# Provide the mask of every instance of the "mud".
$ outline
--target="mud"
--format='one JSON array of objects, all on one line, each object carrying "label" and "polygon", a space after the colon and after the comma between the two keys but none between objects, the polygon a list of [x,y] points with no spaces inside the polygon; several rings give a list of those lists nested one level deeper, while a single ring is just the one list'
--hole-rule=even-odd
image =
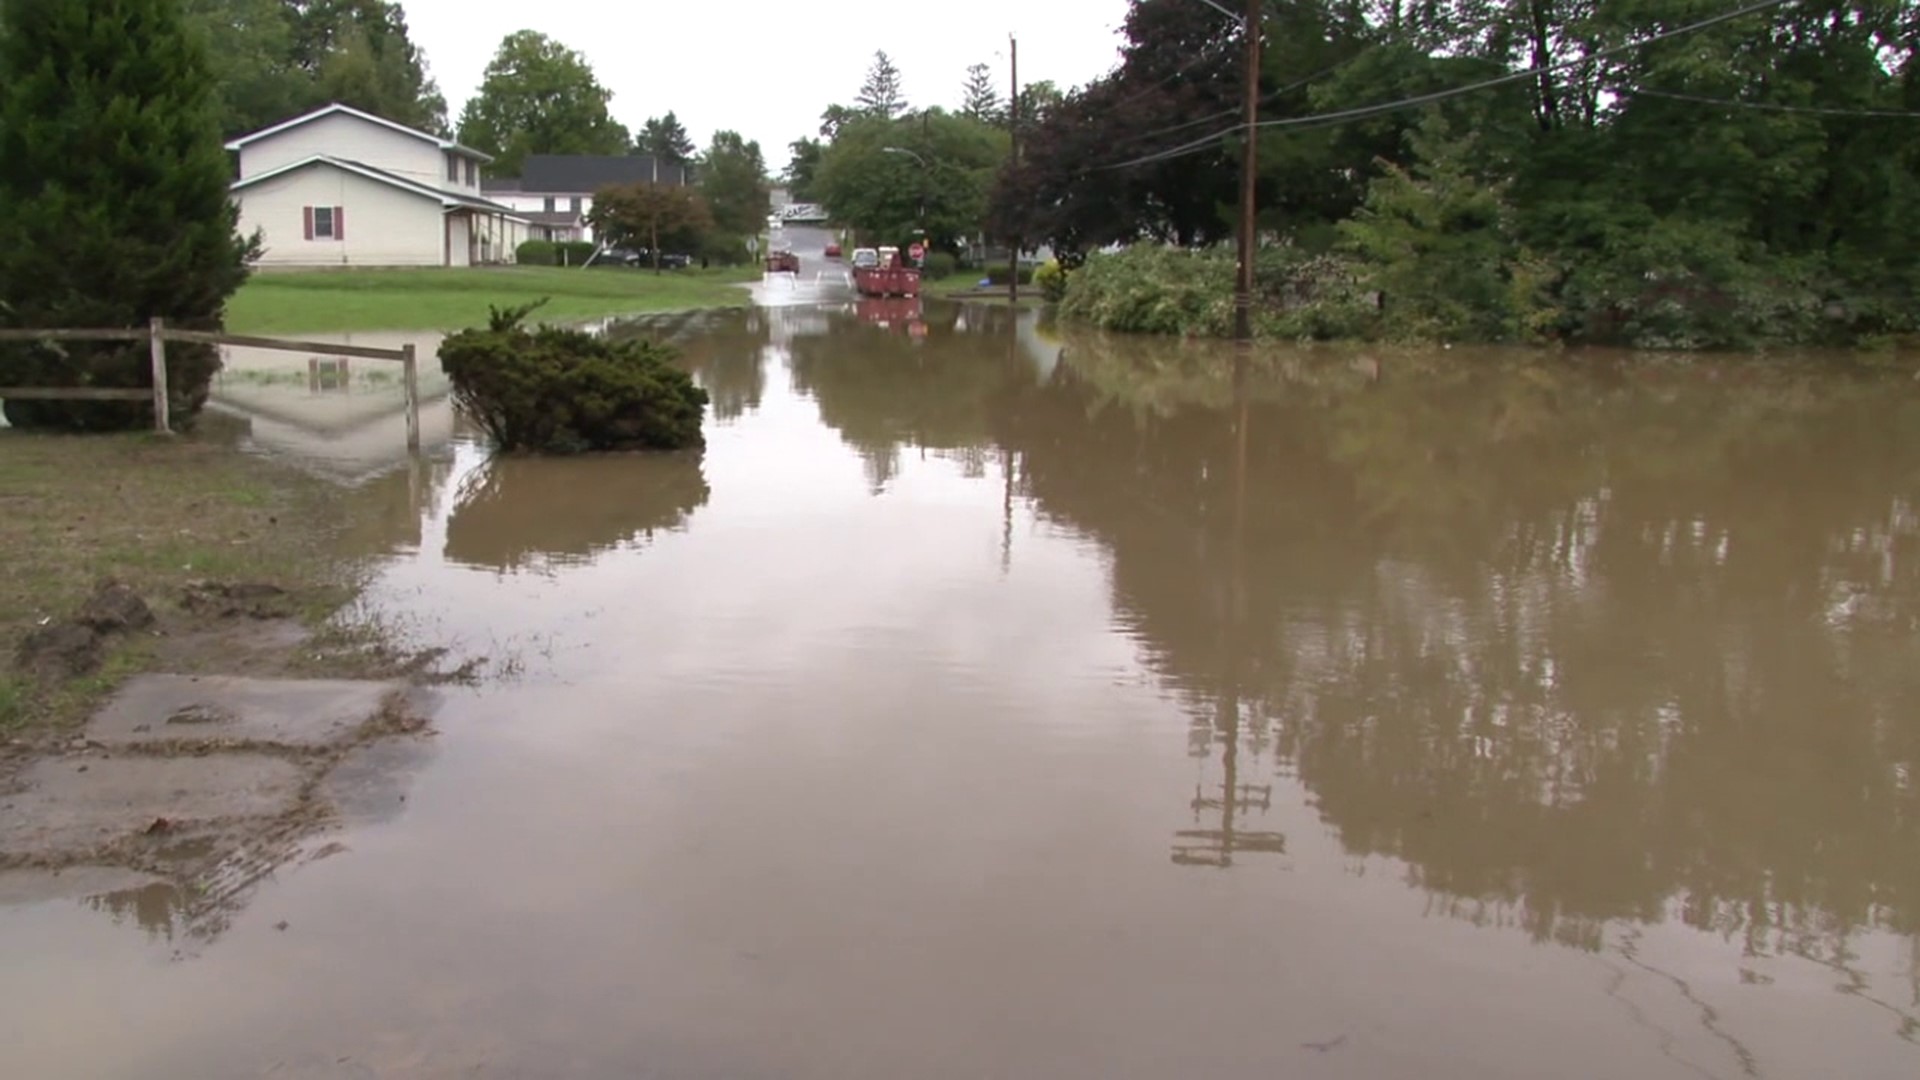
[{"label": "mud", "polygon": [[[0,905],[69,897],[106,897],[165,887],[169,914],[191,936],[212,937],[255,883],[278,867],[340,850],[321,836],[341,820],[339,794],[363,815],[405,799],[398,781],[377,775],[383,762],[417,760],[433,698],[410,679],[301,679],[285,675],[326,659],[303,627],[272,614],[292,602],[278,588],[196,586],[188,595],[205,597],[196,616],[162,624],[131,590],[105,586],[76,618],[55,625],[99,641],[104,634],[157,628],[161,657],[197,667],[224,657],[245,674],[148,674],[129,679],[76,736],[42,747],[12,747],[12,761],[0,769]],[[332,775],[341,762],[352,762],[344,781]],[[414,656],[406,665],[422,671],[430,662]]]}]

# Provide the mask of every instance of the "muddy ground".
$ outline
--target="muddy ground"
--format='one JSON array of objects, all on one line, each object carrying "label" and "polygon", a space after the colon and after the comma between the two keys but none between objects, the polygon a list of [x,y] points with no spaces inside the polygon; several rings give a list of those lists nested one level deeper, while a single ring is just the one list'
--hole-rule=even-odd
[{"label": "muddy ground", "polygon": [[[0,902],[112,894],[133,895],[161,890],[186,941],[216,935],[252,885],[277,868],[342,850],[324,838],[329,827],[357,813],[378,813],[381,801],[405,800],[386,780],[383,765],[418,752],[407,745],[427,737],[435,684],[460,675],[432,669],[433,654],[387,655],[370,643],[328,643],[292,616],[298,600],[276,586],[203,583],[187,586],[172,604],[151,604],[124,585],[104,584],[72,618],[49,621],[26,636],[12,661],[21,676],[52,680],[81,678],[130,635],[146,639],[154,666],[191,673],[147,673],[127,677],[79,731],[12,739],[0,764]],[[310,672],[331,667],[381,676],[315,679]]]}]

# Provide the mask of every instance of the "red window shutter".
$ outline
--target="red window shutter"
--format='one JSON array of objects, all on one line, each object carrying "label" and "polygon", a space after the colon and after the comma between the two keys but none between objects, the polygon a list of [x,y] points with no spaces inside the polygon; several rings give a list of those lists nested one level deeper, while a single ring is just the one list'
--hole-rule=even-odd
[{"label": "red window shutter", "polygon": [[336,206],[333,208],[334,228],[334,240],[345,240],[344,213],[344,207]]},{"label": "red window shutter", "polygon": [[303,208],[304,230],[305,239],[312,241],[315,237],[314,207],[308,206]]}]

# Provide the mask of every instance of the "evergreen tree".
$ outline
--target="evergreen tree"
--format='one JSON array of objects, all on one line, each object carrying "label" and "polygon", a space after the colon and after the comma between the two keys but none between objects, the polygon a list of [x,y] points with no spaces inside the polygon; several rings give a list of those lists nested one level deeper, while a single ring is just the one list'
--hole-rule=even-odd
[{"label": "evergreen tree", "polygon": [[[226,302],[243,281],[256,245],[236,235],[237,211],[229,196],[230,165],[222,145],[217,95],[201,40],[182,20],[177,0],[8,0],[0,41],[0,238],[0,325],[51,328],[142,327],[155,315],[178,327],[207,330],[221,327]],[[0,344],[0,384],[136,388],[150,385],[146,343]],[[136,427],[151,422],[147,405],[123,402],[6,401],[5,416],[14,426],[52,426],[89,430]],[[220,359],[212,346],[168,345],[168,370],[172,417],[184,425],[203,406]]]},{"label": "evergreen tree", "polygon": [[689,164],[695,156],[696,147],[674,112],[670,111],[662,117],[648,119],[636,144],[636,150],[641,153],[650,154],[663,163]]},{"label": "evergreen tree", "polygon": [[967,70],[967,76],[963,89],[963,114],[976,120],[992,124],[1000,124],[1005,122],[1005,110],[989,68],[984,64],[973,64]]},{"label": "evergreen tree", "polygon": [[902,92],[901,75],[884,50],[876,51],[874,61],[856,98],[856,106],[859,111],[888,119],[896,118],[907,108]]}]

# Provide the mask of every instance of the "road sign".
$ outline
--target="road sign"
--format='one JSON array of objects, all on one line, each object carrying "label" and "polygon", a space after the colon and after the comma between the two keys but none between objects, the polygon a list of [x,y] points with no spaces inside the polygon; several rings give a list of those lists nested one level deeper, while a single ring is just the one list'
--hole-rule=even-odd
[{"label": "road sign", "polygon": [[749,237],[747,240],[747,248],[750,254],[757,254],[759,247],[759,242],[757,237]]},{"label": "road sign", "polygon": [[909,256],[917,262],[923,260],[925,253],[925,248],[923,244],[916,242],[911,244],[908,250]]}]

